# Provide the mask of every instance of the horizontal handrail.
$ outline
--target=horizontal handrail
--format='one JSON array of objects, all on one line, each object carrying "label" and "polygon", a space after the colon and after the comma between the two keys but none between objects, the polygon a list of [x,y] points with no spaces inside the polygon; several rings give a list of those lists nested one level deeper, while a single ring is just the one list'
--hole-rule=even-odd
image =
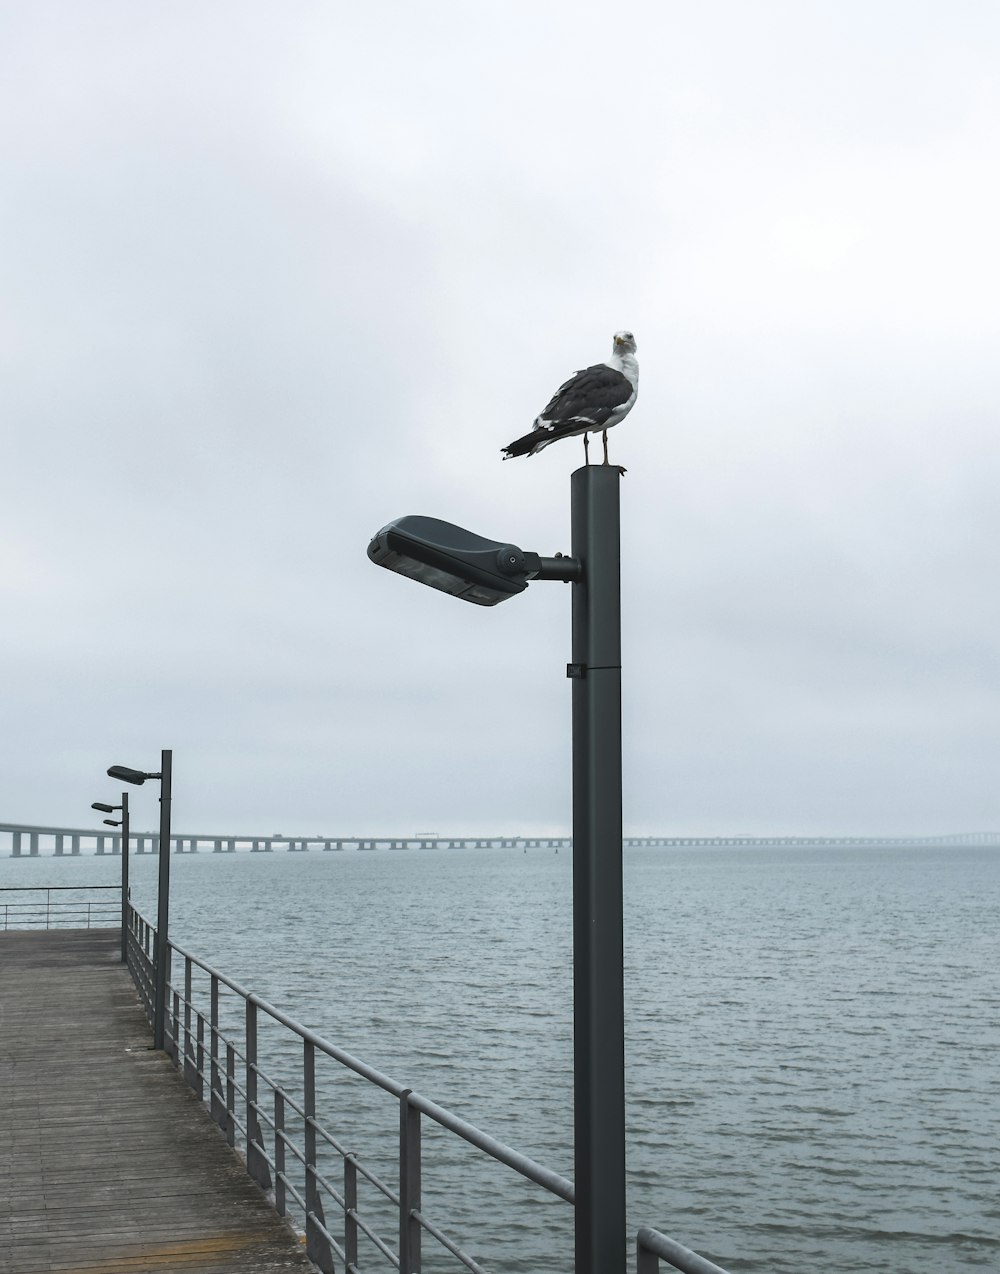
[{"label": "horizontal handrail", "polygon": [[0,907],[10,914],[43,914],[48,913],[63,915],[70,912],[86,910],[102,914],[119,914],[120,909],[117,903],[107,902],[99,900],[83,900],[68,902],[47,902],[41,900],[37,902],[26,902],[6,903],[0,900]]},{"label": "horizontal handrail", "polygon": [[650,1227],[641,1227],[637,1236],[637,1274],[657,1274],[660,1259],[665,1260],[674,1268],[685,1274],[729,1274],[726,1270],[690,1249]]},{"label": "horizontal handrail", "polygon": [[103,899],[51,900],[44,899],[7,901],[0,899],[0,906],[11,911],[21,911],[40,910],[63,911],[85,908],[108,910],[114,910],[118,906],[117,902]]},{"label": "horizontal handrail", "polygon": [[0,886],[0,893],[11,892],[51,892],[64,891],[89,892],[103,890],[121,891],[121,884],[113,884],[109,885],[90,885],[68,886],[46,885],[24,886]]},{"label": "horizontal handrail", "polygon": [[417,1093],[411,1092],[408,1098],[409,1104],[434,1119],[437,1123],[549,1191],[571,1204],[575,1204],[575,1188],[572,1182],[505,1145],[449,1111]]}]

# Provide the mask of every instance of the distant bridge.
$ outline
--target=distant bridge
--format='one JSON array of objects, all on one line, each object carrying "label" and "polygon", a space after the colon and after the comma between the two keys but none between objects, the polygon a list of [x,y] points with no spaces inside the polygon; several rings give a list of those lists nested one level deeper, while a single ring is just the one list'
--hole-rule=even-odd
[{"label": "distant bridge", "polygon": [[[569,849],[572,845],[571,837],[515,836],[440,836],[428,833],[411,836],[321,836],[250,835],[177,833],[171,836],[171,849],[175,854],[205,852],[214,853],[340,851],[516,848]],[[1000,849],[1000,832],[964,832],[933,836],[837,837],[678,837],[674,836],[624,837],[625,848],[747,848],[762,847],[821,848],[987,846]],[[121,833],[96,831],[91,828],[74,828],[0,823],[0,856],[8,844],[10,856],[120,855]],[[130,854],[157,853],[158,835],[150,832],[131,832],[129,839]]]}]

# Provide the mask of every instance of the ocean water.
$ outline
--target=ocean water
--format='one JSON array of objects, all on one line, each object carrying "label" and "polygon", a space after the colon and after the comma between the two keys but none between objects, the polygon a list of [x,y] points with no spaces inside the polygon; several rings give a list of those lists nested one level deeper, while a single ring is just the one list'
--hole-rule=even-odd
[{"label": "ocean water", "polygon": [[[986,849],[886,850],[648,849],[625,851],[629,1228],[652,1224],[734,1272],[887,1271],[902,1274],[1000,1269],[1000,853]],[[341,1046],[547,1166],[572,1179],[571,854],[566,850],[443,850],[175,856],[172,861],[171,937]],[[513,1274],[572,1270],[572,1209],[424,1121],[424,1211],[488,1270]],[[388,1182],[394,1182],[398,1109],[393,1099],[326,1062],[319,1073],[320,1118]],[[118,859],[0,860],[0,884],[115,882]],[[261,1055],[269,1072],[296,1086],[298,1054],[281,1032],[262,1027]],[[155,915],[155,858],[132,859],[133,899],[151,920]],[[425,1238],[426,1274],[460,1268]],[[388,1214],[369,1194],[361,1197],[396,1246]],[[387,1268],[371,1247],[362,1247],[363,1268]]]}]

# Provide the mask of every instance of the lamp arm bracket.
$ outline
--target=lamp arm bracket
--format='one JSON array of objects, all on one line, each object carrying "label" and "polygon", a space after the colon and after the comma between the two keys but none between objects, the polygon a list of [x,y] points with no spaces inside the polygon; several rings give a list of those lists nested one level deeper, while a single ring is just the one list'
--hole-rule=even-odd
[{"label": "lamp arm bracket", "polygon": [[528,572],[528,579],[551,580],[576,583],[583,580],[583,562],[579,559],[558,554],[553,557],[541,556],[532,552],[524,552],[524,569]]}]

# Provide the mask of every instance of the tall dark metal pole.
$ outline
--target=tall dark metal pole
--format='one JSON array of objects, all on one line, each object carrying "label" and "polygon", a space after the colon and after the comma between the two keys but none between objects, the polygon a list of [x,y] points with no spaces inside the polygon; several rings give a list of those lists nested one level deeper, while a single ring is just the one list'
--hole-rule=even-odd
[{"label": "tall dark metal pole", "polygon": [[121,936],[121,962],[127,962],[127,954],[129,890],[129,854],[130,832],[128,791],[122,793],[121,848],[122,863]]},{"label": "tall dark metal pole", "polygon": [[578,469],[572,476],[572,556],[583,564],[583,580],[573,585],[572,621],[573,793],[575,1232],[575,1274],[626,1274],[622,828],[620,556],[620,469],[596,464]]},{"label": "tall dark metal pole", "polygon": [[160,801],[158,898],[156,944],[154,1016],[154,1050],[164,1049],[165,1032],[168,936],[171,815],[172,750],[162,750],[161,755],[161,790]]}]

